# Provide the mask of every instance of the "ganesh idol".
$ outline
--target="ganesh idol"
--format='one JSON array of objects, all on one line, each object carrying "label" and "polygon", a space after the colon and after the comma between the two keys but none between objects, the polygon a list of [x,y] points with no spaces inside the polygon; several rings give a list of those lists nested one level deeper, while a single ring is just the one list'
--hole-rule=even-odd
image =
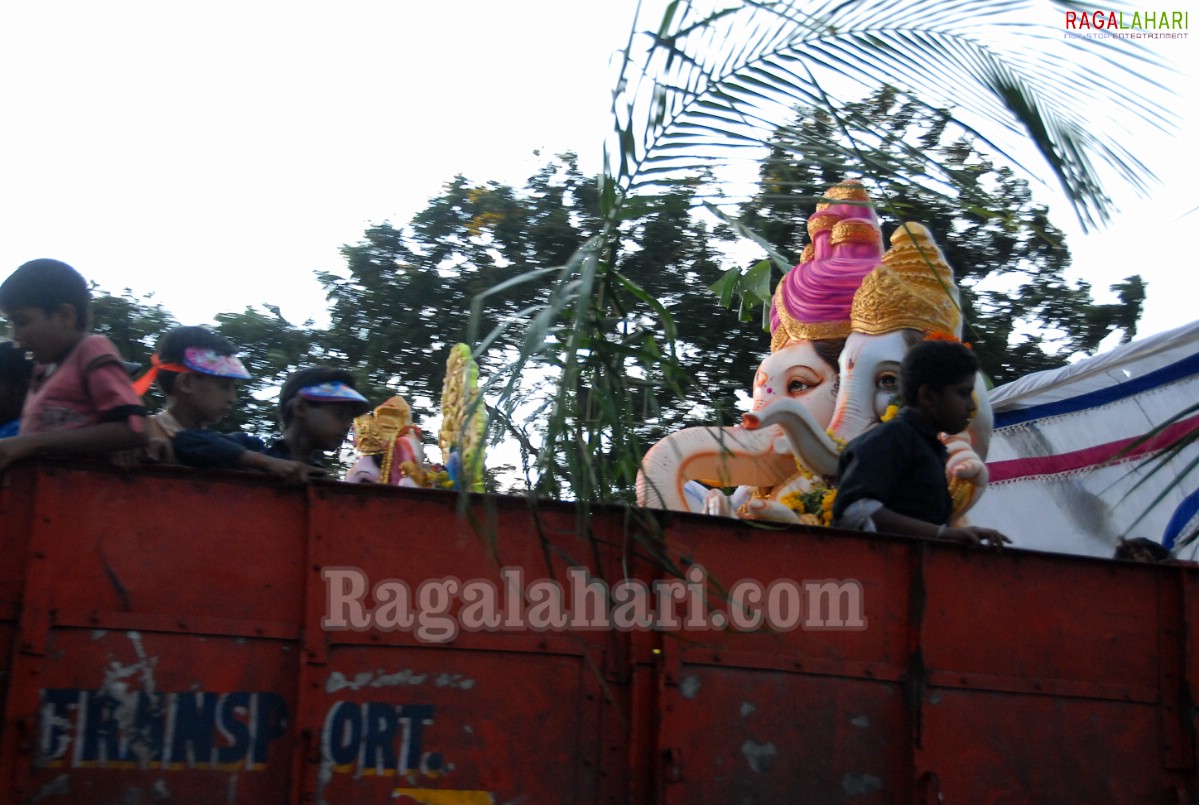
[{"label": "ganesh idol", "polygon": [[[949,266],[927,230],[919,224],[905,224],[893,235],[891,249],[881,256],[881,238],[864,189],[851,182],[832,188],[807,224],[812,241],[803,261],[780,282],[773,299],[771,353],[755,374],[753,410],[743,416],[742,426],[727,428],[687,428],[666,438],[647,453],[637,489],[643,505],[794,523],[829,524],[839,452],[848,441],[897,412],[899,364],[910,345],[926,337],[960,339],[962,327],[958,294]],[[948,448],[947,480],[959,518],[979,496],[986,484],[985,455],[992,422],[981,375],[975,388],[979,412],[966,433],[942,436]],[[718,487],[737,487],[735,494],[726,497]]]},{"label": "ganesh idol", "polygon": [[[854,299],[851,314],[851,333],[840,356],[840,391],[830,427],[833,437],[847,442],[882,420],[888,408],[897,402],[899,365],[909,347],[925,339],[961,340],[963,329],[959,293],[950,267],[926,226],[909,221],[892,233],[891,246],[879,267],[865,277]],[[940,435],[948,450],[947,480],[954,503],[954,516],[959,519],[980,497],[988,481],[985,462],[993,421],[984,376],[980,372],[975,379],[974,401],[976,409],[966,432]]]},{"label": "ganesh idol", "polygon": [[[925,338],[960,341],[963,327],[958,291],[950,267],[926,227],[909,221],[896,230],[881,264],[864,276],[851,305],[850,333],[840,353],[837,400],[827,432],[840,446],[899,411],[899,367],[908,349]],[[954,503],[954,523],[963,523],[965,514],[983,493],[988,479],[984,461],[993,423],[982,373],[975,376],[975,412],[967,429],[961,433],[939,435],[947,449],[946,482]],[[772,405],[743,417],[744,426],[751,429],[780,425],[788,432],[801,472],[827,459],[825,455],[805,449],[814,426],[810,418],[784,406]],[[801,522],[829,523],[834,479],[823,478],[778,500],[797,514]],[[785,513],[763,505],[758,516],[789,522]]]},{"label": "ganesh idol", "polygon": [[[753,381],[752,430],[744,427],[694,427],[680,430],[659,442],[646,454],[638,480],[638,501],[647,506],[797,522],[781,500],[791,494],[810,490],[813,479],[835,473],[838,444],[825,433],[833,418],[839,389],[837,360],[851,331],[850,315],[853,298],[863,278],[880,264],[883,250],[879,223],[866,190],[857,182],[849,181],[829,188],[806,224],[810,240],[799,264],[786,274],[777,287],[771,305],[771,353],[756,370]],[[733,496],[726,496],[715,487],[738,487]],[[797,465],[795,438],[805,459]]]}]

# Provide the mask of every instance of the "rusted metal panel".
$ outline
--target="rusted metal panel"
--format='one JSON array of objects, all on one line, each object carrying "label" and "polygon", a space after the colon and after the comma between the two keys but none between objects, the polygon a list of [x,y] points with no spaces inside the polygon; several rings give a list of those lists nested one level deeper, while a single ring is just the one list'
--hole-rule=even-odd
[{"label": "rusted metal panel", "polygon": [[931,552],[926,564],[927,607],[924,628],[926,664],[942,684],[970,685],[972,680],[982,687],[996,686],[1030,692],[1049,692],[1052,686],[1079,695],[1140,699],[1152,695],[1158,672],[1158,651],[1155,627],[1158,622],[1157,575],[1152,568],[1060,556],[1011,553],[996,555],[959,549]]},{"label": "rusted metal panel", "polygon": [[6,729],[18,739],[12,775],[3,780],[11,802],[95,802],[172,797],[177,801],[286,802],[295,680],[291,661],[300,624],[295,591],[300,568],[292,557],[303,532],[292,526],[301,509],[274,491],[249,480],[246,488],[177,476],[132,481],[117,474],[54,466],[37,477],[18,645],[10,663],[15,681],[6,700]]},{"label": "rusted metal panel", "polygon": [[143,801],[219,802],[286,802],[295,693],[291,690],[294,646],[281,641],[126,631],[55,629],[45,661],[40,665],[39,725],[28,788],[37,802],[126,802],[140,790]]},{"label": "rusted metal panel", "polygon": [[28,540],[32,527],[33,508],[29,505],[33,498],[38,474],[31,472],[14,471],[6,473],[0,481],[0,539],[4,547],[4,560],[0,565],[0,616],[6,617],[17,609],[22,597],[26,572]]},{"label": "rusted metal panel", "polygon": [[[0,750],[0,802],[95,802],[556,803],[1195,801],[1196,571],[1013,552],[999,555],[907,540],[816,529],[767,530],[700,517],[596,510],[584,521],[590,537],[577,537],[577,509],[562,504],[531,510],[519,499],[473,498],[472,519],[459,516],[453,494],[332,484],[282,489],[264,477],[157,470],[129,476],[101,468],[46,463],[11,470],[0,485],[0,549],[15,560],[0,567],[0,669],[7,679]],[[568,595],[584,594],[586,581],[644,583],[666,617],[655,630],[531,628],[527,618],[535,602],[522,597],[523,619],[513,616],[507,593],[515,576],[524,585],[554,579]],[[330,623],[332,577],[350,584],[361,576],[363,611],[374,616],[401,582],[416,603],[423,583],[492,585],[513,628],[462,629],[468,607],[458,598],[403,627],[378,617],[352,629]],[[731,590],[749,581],[780,603],[784,624],[735,625]]]},{"label": "rusted metal panel", "polygon": [[817,674],[898,680],[906,669],[909,575],[907,561],[911,543],[847,532],[790,530],[780,533],[743,524],[714,526],[709,517],[690,516],[677,518],[671,531],[673,554],[682,568],[698,564],[710,578],[708,605],[726,615],[730,605],[728,594],[738,582],[753,580],[766,587],[776,582],[792,582],[802,596],[779,596],[784,600],[798,600],[800,607],[783,613],[796,624],[788,630],[765,628],[749,631],[730,629],[685,633],[684,657],[721,655],[725,663]]},{"label": "rusted metal panel", "polygon": [[680,803],[789,802],[801,791],[803,801],[885,803],[906,800],[908,751],[903,702],[898,683],[777,671],[764,675],[759,669],[685,665],[670,703],[680,727],[670,739],[678,759],[677,777],[667,801]]},{"label": "rusted metal panel", "polygon": [[934,772],[939,779],[941,795],[945,803],[1025,803],[1029,802],[1110,803],[1143,803],[1176,802],[1174,790],[1187,782],[1188,776],[1164,769],[1156,710],[1151,704],[1054,696],[929,687],[925,704],[923,772]]},{"label": "rusted metal panel", "polygon": [[[306,785],[320,802],[394,802],[393,795],[434,789],[493,794],[501,801],[588,802],[596,801],[599,769],[600,676],[609,635],[604,632],[454,632],[449,610],[408,631],[325,631],[323,671],[308,674],[321,685],[307,692],[321,716],[318,763],[308,765]],[[538,540],[530,538],[528,518],[513,510],[495,513],[496,551],[487,550],[473,531],[454,515],[454,495],[374,495],[366,488],[329,486],[315,491],[311,516],[313,567],[351,567],[375,584],[390,579],[405,581],[416,596],[423,580],[487,581],[503,590],[502,568],[523,569],[532,576],[564,578],[565,561],[546,554]],[[571,522],[550,515],[542,525],[560,555],[569,548]],[[347,528],[347,522],[379,524],[376,539],[365,539]]]},{"label": "rusted metal panel", "polygon": [[592,802],[599,758],[594,747],[600,705],[594,696],[587,697],[589,668],[578,657],[518,652],[476,652],[429,648],[394,650],[361,647],[338,650],[333,665],[318,701],[324,714],[319,735],[320,761],[308,773],[316,775],[316,801],[390,803],[398,790],[484,791],[503,796],[504,801],[559,802]]},{"label": "rusted metal panel", "polygon": [[302,618],[302,549],[306,533],[302,489],[282,489],[266,480],[242,475],[235,481],[190,478],[179,473],[149,478],[57,469],[42,479],[38,499],[71,502],[69,506],[51,505],[37,533],[49,535],[57,572],[85,583],[54,585],[55,606],[62,612],[121,612],[177,615],[185,621],[191,616],[299,625]]}]

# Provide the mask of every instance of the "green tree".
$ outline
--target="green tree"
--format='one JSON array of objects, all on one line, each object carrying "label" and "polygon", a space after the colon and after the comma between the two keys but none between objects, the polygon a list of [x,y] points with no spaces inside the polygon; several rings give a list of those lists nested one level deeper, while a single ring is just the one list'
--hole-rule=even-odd
[{"label": "green tree", "polygon": [[[834,73],[868,87],[904,82],[934,103],[954,109],[950,123],[998,134],[1019,130],[1037,147],[1085,224],[1105,221],[1112,207],[1102,188],[1100,166],[1139,187],[1146,187],[1144,167],[1099,123],[1074,108],[1081,88],[1109,102],[1109,109],[1132,110],[1147,119],[1166,113],[1154,98],[1152,59],[1119,43],[1104,49],[1085,47],[1032,20],[1033,3],[885,0],[712,4],[674,0],[659,21],[636,21],[620,62],[613,97],[613,123],[599,195],[600,229],[561,268],[546,299],[530,310],[528,334],[506,371],[509,390],[538,362],[561,370],[561,384],[542,416],[542,449],[531,472],[536,493],[554,495],[567,488],[581,501],[628,498],[642,451],[641,433],[628,425],[641,415],[642,387],[648,382],[678,387],[684,370],[676,320],[668,307],[624,273],[619,261],[621,234],[640,216],[648,198],[661,196],[671,183],[724,159],[735,147],[767,145],[797,103],[837,111],[822,80]],[[866,175],[876,180],[894,174],[895,164],[875,157],[869,122],[839,120]],[[955,171],[930,156],[920,161],[926,189],[957,185]],[[1003,24],[1006,37],[982,36],[980,25]],[[778,269],[789,270],[789,262],[779,257]],[[540,266],[528,279],[545,276]]]},{"label": "green tree", "polygon": [[[1121,328],[1125,342],[1134,336],[1144,297],[1144,282],[1136,275],[1111,289],[1119,294],[1119,304],[1096,305],[1088,282],[1066,280],[1071,258],[1063,234],[1049,219],[1046,206],[1034,202],[1027,182],[980,151],[974,140],[948,127],[949,112],[931,108],[886,86],[865,99],[837,107],[834,114],[821,107],[801,109],[794,123],[777,131],[759,171],[758,194],[742,207],[741,221],[759,233],[794,264],[808,239],[803,226],[825,188],[864,170],[859,147],[849,141],[838,121],[869,121],[875,135],[869,157],[875,165],[887,160],[890,169],[878,178],[865,177],[877,207],[886,237],[905,221],[921,222],[931,228],[954,271],[961,293],[967,340],[973,342],[984,368],[999,384],[1035,371],[1062,366],[1075,352],[1092,353],[1111,331]],[[933,158],[956,178],[953,185],[936,192],[898,177],[919,172],[927,158]]]},{"label": "green tree", "polygon": [[[131,289],[124,289],[120,295],[113,295],[92,285],[91,327],[93,331],[109,338],[126,361],[136,365],[132,373],[137,376],[149,369],[159,337],[169,328],[177,325],[175,317],[154,300],[152,293],[137,297]],[[149,411],[157,411],[163,403],[163,397],[155,386],[143,397]]]},{"label": "green tree", "polygon": [[[368,228],[361,242],[341,248],[347,264],[343,270],[318,273],[330,301],[331,327],[318,338],[322,355],[360,371],[376,398],[398,393],[408,400],[418,421],[434,415],[450,346],[467,339],[472,299],[492,287],[499,286],[539,265],[552,265],[565,259],[587,239],[582,229],[594,220],[595,181],[582,178],[573,155],[565,155],[538,173],[520,190],[495,182],[477,185],[458,175],[403,230],[385,222]],[[483,372],[517,345],[525,308],[548,293],[544,284],[522,283],[490,293],[480,324],[485,332],[504,325],[509,328],[481,358]]]},{"label": "green tree", "polygon": [[[478,185],[456,176],[403,230],[386,223],[370,226],[359,243],[343,247],[344,270],[318,274],[331,301],[331,328],[317,336],[320,351],[328,360],[356,368],[377,399],[397,392],[409,400],[418,422],[427,421],[440,394],[446,351],[454,342],[469,338],[471,299],[477,300],[476,335],[490,338],[480,361],[484,379],[519,351],[528,335],[523,327],[531,311],[562,289],[550,282],[557,267],[567,262],[598,231],[598,182],[580,174],[573,154],[553,158],[519,189],[493,182]],[[644,444],[699,416],[710,419],[736,408],[736,391],[749,387],[754,367],[769,344],[760,329],[717,305],[705,290],[725,271],[718,244],[733,237],[726,227],[706,225],[693,214],[704,181],[695,179],[674,183],[644,200],[611,244],[612,256],[625,282],[639,289],[637,295],[624,295],[608,322],[610,333],[589,347],[589,352],[611,350],[610,358],[630,383],[630,413],[626,424]],[[553,357],[529,365],[520,382],[505,389],[507,431],[533,455],[539,451],[540,412],[561,390],[568,368]],[[671,378],[638,370],[637,354],[665,348],[655,324],[658,307],[673,319],[680,366]],[[608,405],[603,389],[579,379],[569,391],[583,407]],[[548,319],[540,343],[563,344],[567,315]],[[625,294],[618,282],[602,293]],[[529,282],[510,283],[515,278],[533,276]],[[611,441],[604,440],[594,448],[602,452]]]},{"label": "green tree", "polygon": [[226,431],[243,430],[268,440],[280,435],[281,427],[277,417],[278,391],[289,373],[315,362],[313,321],[306,321],[299,328],[287,321],[277,306],[264,304],[261,311],[248,306],[242,313],[220,313],[215,316],[215,330],[238,348],[238,355],[252,377],[239,390],[239,404],[219,428]]},{"label": "green tree", "polygon": [[127,362],[139,363],[143,370],[150,368],[150,358],[162,333],[177,323],[172,314],[155,301],[152,293],[137,297],[132,290],[126,289],[119,295],[113,295],[92,285],[91,330],[110,339]]}]

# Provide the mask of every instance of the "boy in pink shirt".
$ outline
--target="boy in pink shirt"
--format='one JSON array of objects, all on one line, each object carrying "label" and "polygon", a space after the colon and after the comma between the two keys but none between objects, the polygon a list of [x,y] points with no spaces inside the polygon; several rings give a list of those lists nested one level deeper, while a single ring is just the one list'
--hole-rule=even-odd
[{"label": "boy in pink shirt", "polygon": [[102,455],[146,444],[145,410],[133,389],[117,350],[106,337],[88,333],[90,294],[86,280],[70,266],[57,260],[41,259],[22,264],[0,287],[0,311],[11,326],[13,341],[32,356],[36,366],[22,412],[18,436],[0,440],[0,470],[22,458],[43,454]]}]

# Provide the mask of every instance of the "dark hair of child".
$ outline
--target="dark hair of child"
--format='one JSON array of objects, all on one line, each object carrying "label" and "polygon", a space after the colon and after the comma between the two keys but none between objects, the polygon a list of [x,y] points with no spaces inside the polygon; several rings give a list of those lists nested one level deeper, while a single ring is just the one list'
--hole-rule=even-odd
[{"label": "dark hair of child", "polygon": [[20,417],[25,394],[32,374],[33,364],[24,351],[15,347],[12,342],[0,342],[0,424]]},{"label": "dark hair of child", "polygon": [[58,260],[42,258],[24,263],[0,285],[0,310],[11,312],[26,307],[41,308],[48,316],[63,303],[71,304],[76,312],[76,329],[82,332],[88,330],[91,298],[87,281],[71,266]]},{"label": "dark hair of child", "polygon": [[0,342],[0,380],[12,383],[17,383],[32,377],[33,363],[28,357],[25,351],[17,348],[11,341]]},{"label": "dark hair of child", "polygon": [[[355,388],[355,382],[351,373],[346,370],[323,366],[315,366],[297,371],[289,376],[282,387],[278,403],[279,417],[285,429],[290,422],[294,399],[300,390],[307,387],[332,382],[340,382],[351,388]],[[311,403],[318,406],[322,403]]]},{"label": "dark hair of child", "polygon": [[[221,355],[233,355],[238,351],[234,344],[222,336],[204,327],[198,326],[179,326],[165,332],[158,342],[157,355],[160,363],[169,364],[180,364],[184,362],[185,353],[188,348],[195,348],[211,350]],[[174,382],[179,373],[161,369],[157,373],[156,382],[165,394],[170,395],[174,393]]]},{"label": "dark hair of child", "polygon": [[973,376],[979,369],[978,359],[970,349],[959,341],[922,341],[914,346],[907,352],[901,365],[900,376],[900,388],[904,405],[917,406],[919,389],[926,384],[939,389],[955,384],[967,376]]},{"label": "dark hair of child", "polygon": [[1137,537],[1127,539],[1121,538],[1113,554],[1113,559],[1128,561],[1133,561],[1149,563],[1166,561],[1171,558],[1170,551],[1161,544],[1144,537]]}]

